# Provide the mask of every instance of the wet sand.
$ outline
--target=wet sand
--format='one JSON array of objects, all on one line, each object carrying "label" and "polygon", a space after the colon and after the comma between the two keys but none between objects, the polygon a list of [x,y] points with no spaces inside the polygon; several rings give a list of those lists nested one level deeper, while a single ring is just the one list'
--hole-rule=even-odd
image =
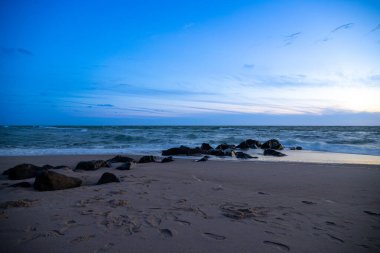
[{"label": "wet sand", "polygon": [[[111,168],[104,168],[94,171],[75,172],[69,169],[62,169],[57,172],[83,179],[83,185],[78,188],[40,193],[30,188],[12,188],[7,185],[23,181],[33,182],[33,179],[11,181],[2,176],[0,187],[0,226],[1,252],[209,252],[380,252],[380,165],[302,163],[288,162],[262,162],[210,161],[197,163],[189,159],[178,159],[170,163],[155,163],[139,164],[130,171],[115,171],[116,164]],[[67,165],[72,168],[80,161],[95,159],[107,159],[113,156],[98,155],[94,156],[45,156],[23,157],[0,157],[0,172],[24,162],[36,164]],[[121,179],[121,183],[95,185],[103,172],[112,172]],[[5,201],[18,201],[18,207],[4,206]]]}]

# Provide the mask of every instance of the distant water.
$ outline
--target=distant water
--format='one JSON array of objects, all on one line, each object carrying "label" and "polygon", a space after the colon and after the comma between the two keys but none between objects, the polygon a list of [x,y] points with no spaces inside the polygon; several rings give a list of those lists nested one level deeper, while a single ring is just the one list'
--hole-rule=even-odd
[{"label": "distant water", "polygon": [[221,143],[238,144],[242,141],[249,138],[264,141],[274,138],[279,139],[286,147],[301,146],[306,150],[375,155],[380,155],[380,127],[321,127],[289,126],[285,127],[275,126],[167,126],[84,126],[50,126],[0,126],[0,155],[32,155],[55,154],[109,154],[118,153],[141,154],[160,154],[161,150],[181,145],[185,145],[193,147],[205,142],[215,146]]}]

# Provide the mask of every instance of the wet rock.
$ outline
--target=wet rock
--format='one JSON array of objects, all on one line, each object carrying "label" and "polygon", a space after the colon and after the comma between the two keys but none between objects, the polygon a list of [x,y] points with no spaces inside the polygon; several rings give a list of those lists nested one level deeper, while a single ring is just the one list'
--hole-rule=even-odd
[{"label": "wet rock", "polygon": [[255,157],[250,155],[243,152],[240,152],[232,151],[232,156],[233,156],[240,159],[256,159],[259,158],[255,156]]},{"label": "wet rock", "polygon": [[41,167],[41,168],[46,170],[51,169],[55,168],[53,167],[55,166],[49,165],[48,164]]},{"label": "wet rock", "polygon": [[139,163],[147,163],[156,162],[154,157],[152,156],[144,156],[140,158],[138,162]]},{"label": "wet rock", "polygon": [[286,156],[286,154],[284,154],[275,150],[271,149],[268,149],[264,150],[264,156],[275,156],[279,157]]},{"label": "wet rock", "polygon": [[162,153],[163,156],[167,156],[180,155],[187,155],[190,149],[189,147],[185,146],[182,146],[178,147],[172,148],[165,150],[163,150]]},{"label": "wet rock", "polygon": [[108,161],[102,160],[94,160],[92,161],[82,161],[78,163],[75,169],[76,170],[96,170],[103,167],[111,167],[111,165]]},{"label": "wet rock", "polygon": [[27,188],[32,187],[32,184],[29,182],[21,182],[19,183],[14,184],[7,186],[10,187],[16,187]]},{"label": "wet rock", "polygon": [[250,149],[248,148],[254,149],[258,149],[256,148],[261,147],[261,143],[259,141],[250,139],[248,139],[244,141],[239,144],[236,148],[243,149]]},{"label": "wet rock", "polygon": [[71,177],[56,172],[50,171],[42,171],[37,174],[35,181],[33,185],[35,190],[42,191],[49,191],[60,190],[78,187],[82,184],[82,182],[79,178]]},{"label": "wet rock", "polygon": [[201,150],[208,151],[212,149],[213,149],[211,145],[207,143],[202,143],[202,144],[200,148]]},{"label": "wet rock", "polygon": [[210,155],[219,156],[225,156],[225,152],[222,150],[213,149],[213,150],[208,151],[209,156]]},{"label": "wet rock", "polygon": [[112,163],[123,163],[132,162],[135,160],[131,158],[126,156],[125,156],[118,155],[108,160],[107,161],[107,162]]},{"label": "wet rock", "polygon": [[44,170],[46,170],[41,167],[39,167],[32,164],[20,164],[3,172],[3,175],[7,175],[9,180],[18,180],[32,178],[36,176],[37,172]]},{"label": "wet rock", "polygon": [[163,156],[167,156],[182,155],[189,155],[187,156],[202,154],[203,151],[198,147],[194,148],[190,148],[186,146],[182,146],[178,147],[172,148],[165,150],[163,150],[162,153]]},{"label": "wet rock", "polygon": [[215,148],[218,150],[234,149],[237,147],[235,145],[231,145],[224,143],[219,145]]},{"label": "wet rock", "polygon": [[161,160],[161,163],[166,163],[174,161],[172,156],[168,156],[170,157],[166,157]]},{"label": "wet rock", "polygon": [[209,156],[205,156],[200,159],[195,161],[198,162],[204,162],[208,160],[209,158]]},{"label": "wet rock", "polygon": [[298,146],[296,147],[290,147],[290,150],[302,150],[302,147]]},{"label": "wet rock", "polygon": [[265,143],[261,145],[261,148],[264,149],[282,150],[284,149],[283,145],[276,139],[272,139],[265,142]]},{"label": "wet rock", "polygon": [[66,169],[71,170],[71,168],[65,165],[58,165],[60,166],[55,166],[50,169],[59,170]]},{"label": "wet rock", "polygon": [[97,183],[97,185],[110,183],[115,182],[120,182],[120,181],[114,174],[107,172],[103,174]]},{"label": "wet rock", "polygon": [[121,165],[116,168],[118,170],[130,170],[136,166],[136,163],[132,161],[131,162],[127,162]]}]

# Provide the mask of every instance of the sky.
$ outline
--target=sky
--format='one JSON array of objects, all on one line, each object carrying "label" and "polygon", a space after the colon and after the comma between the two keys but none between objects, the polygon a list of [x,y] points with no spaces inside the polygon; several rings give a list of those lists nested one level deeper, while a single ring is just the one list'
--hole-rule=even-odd
[{"label": "sky", "polygon": [[380,1],[290,0],[245,1],[241,0],[166,1],[68,0],[0,0],[0,124],[7,125],[380,125],[380,6]]}]

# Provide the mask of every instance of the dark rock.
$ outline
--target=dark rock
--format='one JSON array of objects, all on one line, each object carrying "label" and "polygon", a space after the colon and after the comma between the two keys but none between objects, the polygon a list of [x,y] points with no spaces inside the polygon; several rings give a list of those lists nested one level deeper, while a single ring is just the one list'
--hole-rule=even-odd
[{"label": "dark rock", "polygon": [[375,212],[366,210],[362,212],[364,212],[364,213],[375,216],[380,216],[380,212]]},{"label": "dark rock", "polygon": [[8,179],[13,180],[18,180],[32,178],[36,176],[37,172],[44,170],[42,167],[39,167],[32,164],[20,164],[3,172],[3,175],[8,175]]},{"label": "dark rock", "polygon": [[174,161],[172,156],[168,156],[170,157],[166,157],[161,160],[161,163],[166,163]]},{"label": "dark rock", "polygon": [[299,146],[298,147],[297,145],[296,150],[302,150],[303,148]]},{"label": "dark rock", "polygon": [[306,201],[302,201],[302,203],[310,205],[317,204],[315,203],[314,202],[305,200]]},{"label": "dark rock", "polygon": [[195,161],[198,162],[204,162],[208,160],[209,158],[209,156],[205,156],[200,159]]},{"label": "dark rock", "polygon": [[250,155],[243,152],[238,152],[232,151],[232,156],[235,156],[236,158],[243,159],[253,159],[253,158],[257,159],[259,157],[254,157]]},{"label": "dark rock", "polygon": [[182,146],[178,147],[172,148],[165,150],[163,150],[162,153],[163,156],[167,156],[180,155],[187,155],[190,149],[190,148],[185,146]]},{"label": "dark rock", "polygon": [[143,156],[143,158],[142,156],[138,162],[139,163],[145,163],[156,162],[154,157],[152,156]]},{"label": "dark rock", "polygon": [[136,163],[134,162],[127,162],[121,165],[116,168],[118,170],[130,170],[136,166]]},{"label": "dark rock", "polygon": [[198,147],[194,148],[190,148],[186,146],[179,146],[181,147],[172,148],[165,150],[162,151],[162,155],[165,156],[182,155],[194,155],[201,154],[203,153],[202,149]]},{"label": "dark rock", "polygon": [[265,150],[264,151],[264,156],[275,156],[280,157],[285,156],[287,155],[280,152],[276,151],[272,149],[267,149]]},{"label": "dark rock", "polygon": [[21,182],[19,183],[14,184],[7,186],[10,187],[18,187],[27,188],[32,187],[32,184],[29,182]]},{"label": "dark rock", "polygon": [[202,154],[203,152],[199,147],[195,147],[197,148],[189,149],[187,155],[191,156],[198,155]]},{"label": "dark rock", "polygon": [[58,165],[60,166],[55,166],[50,169],[52,169],[56,170],[61,169],[69,169],[70,171],[70,168],[68,166],[64,165]]},{"label": "dark rock", "polygon": [[51,171],[42,171],[37,174],[34,184],[34,189],[41,191],[50,191],[67,189],[71,188],[78,187],[80,186],[82,182],[81,180],[77,178],[71,177]]},{"label": "dark rock", "polygon": [[76,170],[96,170],[102,167],[111,167],[111,165],[108,161],[102,160],[94,160],[92,161],[82,161],[78,163],[75,169]]},{"label": "dark rock", "polygon": [[276,139],[272,139],[265,142],[265,143],[261,145],[261,148],[264,149],[282,150],[284,149],[283,145],[277,140]]},{"label": "dark rock", "polygon": [[219,156],[225,156],[225,155],[224,151],[215,149],[208,151],[209,156],[210,155]]},{"label": "dark rock", "polygon": [[103,184],[105,184],[115,182],[120,182],[120,181],[114,174],[106,172],[106,173],[103,174],[97,183],[98,185]]},{"label": "dark rock", "polygon": [[288,149],[292,150],[296,150],[296,147],[291,147]]},{"label": "dark rock", "polygon": [[107,161],[107,162],[112,163],[123,163],[132,162],[135,160],[129,157],[118,155],[114,157],[108,160]]},{"label": "dark rock", "polygon": [[210,144],[206,143],[202,143],[201,147],[200,148],[201,150],[208,151],[212,149],[213,149]]},{"label": "dark rock", "polygon": [[55,167],[51,165],[45,165],[40,168],[47,170],[50,169],[52,169]]},{"label": "dark rock", "polygon": [[244,141],[239,144],[236,148],[243,149],[247,149],[251,148],[252,149],[256,149],[261,146],[261,143],[259,141],[250,139],[248,139]]},{"label": "dark rock", "polygon": [[224,143],[219,145],[215,148],[218,150],[234,149],[237,147],[235,145],[231,145]]}]

